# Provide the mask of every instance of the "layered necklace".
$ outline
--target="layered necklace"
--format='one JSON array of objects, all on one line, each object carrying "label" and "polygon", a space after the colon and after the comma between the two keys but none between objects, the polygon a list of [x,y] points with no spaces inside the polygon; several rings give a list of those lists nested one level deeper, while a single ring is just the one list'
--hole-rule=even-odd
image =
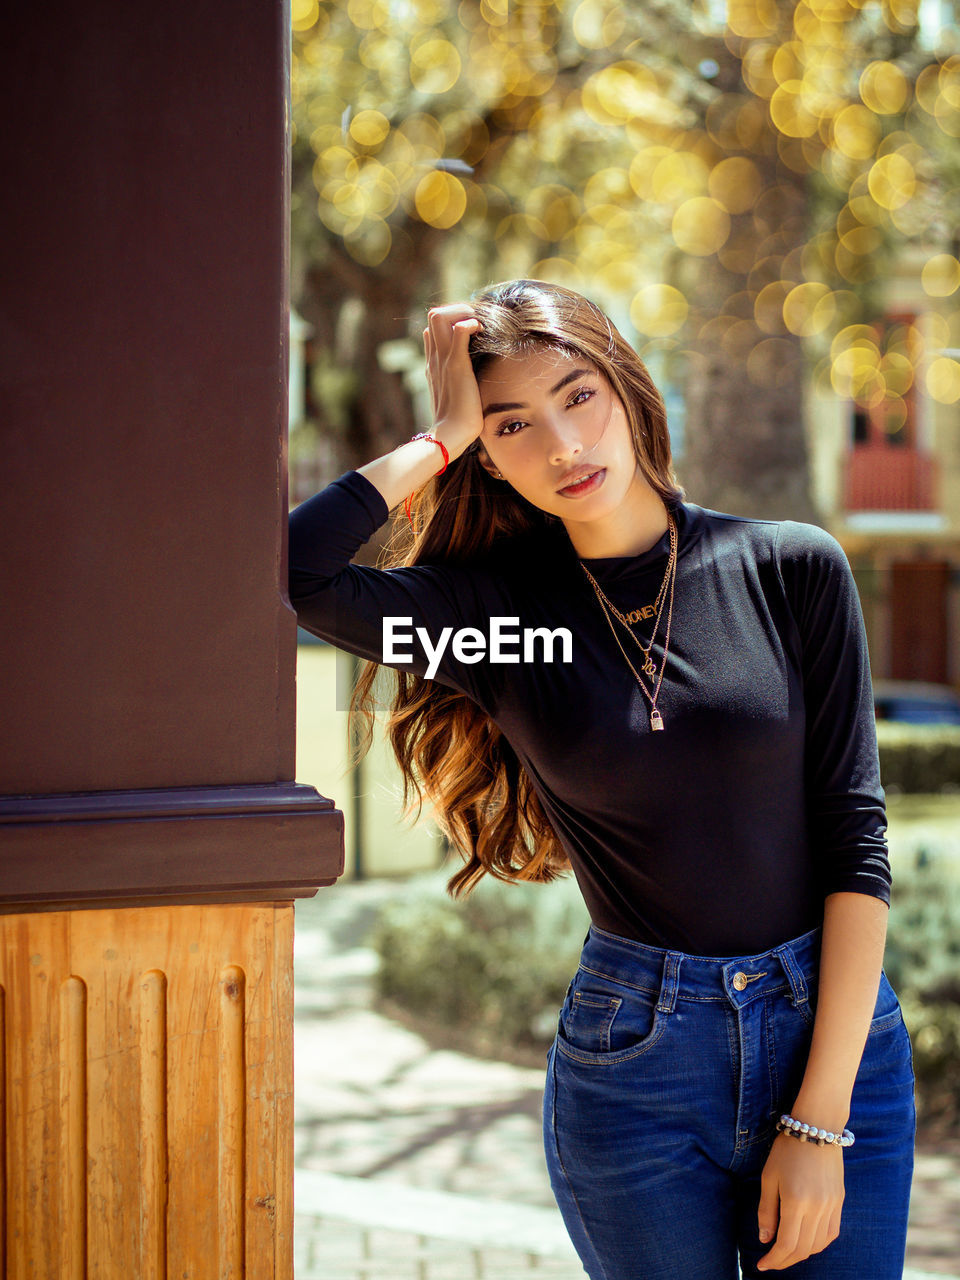
[{"label": "layered necklace", "polygon": [[[581,566],[595,593],[615,639],[642,692],[650,703],[650,729],[661,732],[664,728],[663,717],[657,705],[669,648],[677,559],[678,537],[676,524],[672,513],[668,512],[670,550],[663,580],[653,606],[647,606],[624,615],[613,605],[581,560]],[[620,639],[614,620],[618,621],[637,646],[643,656],[640,673],[636,669]],[[632,624],[649,615],[654,610],[656,618],[649,644],[645,646],[632,629]],[[665,602],[667,606],[666,625],[662,659],[658,670],[652,654],[653,648],[660,625]],[[649,688],[643,676],[651,683]]]}]

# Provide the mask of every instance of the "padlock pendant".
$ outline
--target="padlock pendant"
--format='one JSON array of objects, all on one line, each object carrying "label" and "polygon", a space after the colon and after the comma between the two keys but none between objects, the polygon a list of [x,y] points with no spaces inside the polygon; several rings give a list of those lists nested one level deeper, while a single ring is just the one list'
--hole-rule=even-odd
[{"label": "padlock pendant", "polygon": [[651,713],[650,719],[651,731],[662,731],[664,728],[663,720],[661,714],[658,709],[654,708]]}]

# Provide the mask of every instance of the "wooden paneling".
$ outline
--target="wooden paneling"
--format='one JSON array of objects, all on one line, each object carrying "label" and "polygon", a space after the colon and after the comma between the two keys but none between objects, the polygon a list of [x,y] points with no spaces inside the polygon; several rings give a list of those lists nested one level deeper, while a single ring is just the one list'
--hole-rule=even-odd
[{"label": "wooden paneling", "polygon": [[311,786],[290,782],[252,786],[177,788],[163,790],[0,796],[0,911],[114,905],[138,906],[206,902],[264,902],[312,895],[320,884],[331,884],[343,870],[343,816]]},{"label": "wooden paneling", "polygon": [[292,904],[236,904],[54,912],[0,917],[0,1083],[4,1186],[1,1258],[7,1280],[231,1280],[292,1277]]},{"label": "wooden paneling", "polygon": [[890,676],[894,679],[945,683],[949,680],[947,643],[947,604],[951,566],[945,561],[919,561],[893,562],[890,574],[891,651]]}]

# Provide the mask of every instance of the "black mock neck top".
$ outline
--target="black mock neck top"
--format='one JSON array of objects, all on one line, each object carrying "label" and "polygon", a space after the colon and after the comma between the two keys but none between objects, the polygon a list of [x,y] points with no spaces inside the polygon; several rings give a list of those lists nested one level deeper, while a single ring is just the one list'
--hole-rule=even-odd
[{"label": "black mock neck top", "polygon": [[[414,630],[422,626],[435,648],[444,628],[452,629],[433,678],[469,696],[497,723],[522,762],[568,855],[594,923],[610,932],[660,947],[716,957],[758,953],[819,925],[826,893],[861,892],[889,902],[890,877],[868,655],[859,598],[846,557],[834,538],[816,525],[730,516],[687,502],[677,502],[678,552],[669,654],[658,700],[665,730],[651,730],[649,709],[561,523],[510,541],[471,565],[425,565],[383,570],[349,564],[354,554],[389,517],[384,499],[364,475],[349,472],[290,513],[290,599],[304,628],[349,652],[382,662],[385,616],[411,620],[391,627],[412,640],[394,650],[411,656],[388,664],[425,674],[429,659]],[[670,535],[640,555],[583,561],[613,604],[624,614],[654,601],[667,565]],[[572,661],[565,662],[558,642],[549,663],[536,639],[526,662],[522,642],[503,648],[519,662],[490,662],[490,619],[512,618],[505,631],[568,629]],[[487,638],[485,657],[465,661],[479,646],[454,652],[453,634],[471,627]],[[639,671],[641,652],[616,622],[621,642]],[[660,670],[666,615],[652,649]],[[633,628],[646,645],[653,620],[643,620]]]}]

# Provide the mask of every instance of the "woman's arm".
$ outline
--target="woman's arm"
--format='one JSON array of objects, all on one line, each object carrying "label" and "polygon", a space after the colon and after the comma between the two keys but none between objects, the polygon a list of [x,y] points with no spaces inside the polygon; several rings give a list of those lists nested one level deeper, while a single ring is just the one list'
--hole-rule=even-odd
[{"label": "woman's arm", "polygon": [[[458,303],[430,310],[424,336],[428,381],[433,399],[434,421],[431,434],[442,441],[451,461],[462,454],[479,435],[483,425],[482,408],[478,385],[474,377],[468,352],[469,339],[479,329],[479,322],[467,304]],[[383,496],[388,508],[392,509],[423,485],[440,469],[442,459],[437,445],[427,440],[414,440],[357,469]]]},{"label": "woman's arm", "polygon": [[[816,1018],[806,1069],[790,1115],[838,1134],[847,1125],[853,1088],[876,1003],[882,964],[888,909],[882,900],[861,893],[840,892],[829,895],[825,902]],[[785,1268],[826,1247],[839,1233],[844,1190],[842,1150],[836,1147],[821,1147],[781,1134],[776,1138],[762,1175],[758,1222],[761,1241],[777,1240],[758,1265],[760,1270]]]},{"label": "woman's arm", "polygon": [[[816,1017],[805,1072],[790,1113],[799,1120],[838,1133],[847,1123],[854,1084],[878,994],[889,902],[890,872],[885,836],[886,814],[880,780],[868,648],[858,592],[846,555],[834,538],[819,527],[782,521],[776,539],[778,571],[796,628],[806,716],[807,832],[813,866],[824,892],[824,911]],[[762,1175],[759,1226],[775,1243],[761,1262],[762,1269],[781,1269],[825,1248],[839,1232],[843,1197],[843,1155],[841,1149],[799,1142],[788,1135],[776,1137]]]},{"label": "woman's arm", "polygon": [[[439,470],[442,456],[435,443],[417,439],[335,481],[289,513],[289,598],[303,628],[351,653],[442,682],[480,701],[489,692],[491,677],[489,665],[457,655],[456,632],[486,622],[491,614],[508,613],[499,581],[479,565],[468,570],[442,565],[416,565],[385,570],[351,564],[356,552],[388,518],[389,511]],[[478,434],[482,419],[477,385],[466,348],[477,323],[464,303],[431,311],[426,339],[428,371],[437,419],[431,433],[443,441],[452,462]]]}]

